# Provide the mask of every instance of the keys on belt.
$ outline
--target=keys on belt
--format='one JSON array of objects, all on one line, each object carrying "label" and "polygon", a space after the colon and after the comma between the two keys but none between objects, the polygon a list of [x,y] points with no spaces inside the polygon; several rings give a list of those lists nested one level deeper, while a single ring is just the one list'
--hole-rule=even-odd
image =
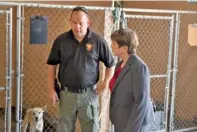
[{"label": "keys on belt", "polygon": [[82,93],[87,92],[87,90],[88,88],[79,89],[69,88],[64,86],[64,87],[61,88],[61,90],[62,90],[74,93]]}]

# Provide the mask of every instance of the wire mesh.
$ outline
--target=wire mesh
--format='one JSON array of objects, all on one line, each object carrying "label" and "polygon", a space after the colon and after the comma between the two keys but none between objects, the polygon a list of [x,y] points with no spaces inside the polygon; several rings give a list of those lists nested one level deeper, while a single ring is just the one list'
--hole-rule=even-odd
[{"label": "wire mesh", "polygon": [[[47,84],[46,75],[47,77],[46,68],[46,61],[53,42],[56,37],[69,29],[69,21],[71,10],[69,9],[62,9],[31,7],[25,7],[25,26],[24,40],[25,44],[24,65],[24,90],[23,94],[24,98],[23,103],[25,110],[37,106],[44,106],[47,102]],[[179,130],[185,128],[195,127],[197,123],[196,107],[195,88],[197,81],[195,80],[196,76],[195,61],[196,51],[196,47],[190,47],[187,43],[187,30],[188,24],[195,23],[197,17],[193,14],[183,14],[181,17],[181,22],[179,42],[178,70],[175,102],[174,123],[174,130]],[[128,19],[128,27],[136,31],[139,37],[140,44],[137,50],[137,54],[146,62],[150,69],[151,75],[157,75],[166,74],[169,46],[168,48],[169,38],[169,21],[160,19],[155,20],[151,19]],[[48,16],[49,20],[48,29],[48,45],[29,45],[29,21],[31,16],[36,16],[38,15]],[[164,107],[166,78],[151,78],[151,96],[157,105],[157,111],[161,112],[159,117],[157,118],[154,126],[152,126],[152,130],[163,129],[163,113]],[[103,36],[105,28],[104,24],[104,10],[99,10],[95,11],[91,9],[90,14],[90,18],[92,21],[91,27],[98,33]],[[57,108],[49,106],[45,117],[47,121],[45,125],[45,131],[56,131],[57,112]],[[76,123],[77,131],[80,131],[80,126],[78,122]],[[111,22],[108,25],[112,27]],[[0,113],[4,113],[1,109]]]},{"label": "wire mesh", "polygon": [[[72,10],[70,9],[65,9],[59,8],[59,9],[32,7],[25,7],[25,11],[24,18],[25,18],[24,25],[24,68],[24,80],[23,91],[23,106],[24,110],[23,115],[25,114],[25,110],[34,107],[46,105],[48,101],[47,77],[46,62],[51,48],[54,40],[58,36],[62,33],[70,29],[69,24],[70,15]],[[30,16],[48,16],[48,43],[43,45],[30,45],[29,41],[30,37],[29,33],[30,31]],[[89,10],[89,14],[91,22],[91,28],[96,32],[102,36],[104,36],[104,28],[105,20],[104,22],[105,16],[104,18],[105,13],[104,10]],[[58,116],[58,108],[56,107],[48,106],[47,113],[44,117],[45,119],[45,126],[44,131],[50,132],[55,132],[57,127],[56,125]],[[77,120],[76,127],[76,131],[80,131],[80,125]]]},{"label": "wire mesh", "polygon": [[139,39],[139,45],[137,50],[137,54],[142,57],[149,67],[152,75],[159,74],[166,74],[166,70],[168,58],[168,53],[169,35],[169,20],[164,20],[144,19],[133,19],[129,18],[128,21],[128,27],[136,31],[138,35]]},{"label": "wire mesh", "polygon": [[[0,76],[0,86],[5,88],[6,84],[6,78],[5,80],[6,74],[6,58],[7,60],[6,55],[6,14],[0,14],[0,30],[1,28],[0,33],[0,58],[1,62],[0,67],[0,72],[2,76]],[[4,131],[5,127],[5,112],[6,108],[5,107],[6,96],[6,92],[7,91],[3,90],[1,91],[0,92],[0,131]]]},{"label": "wire mesh", "polygon": [[188,25],[190,24],[197,23],[197,15],[195,14],[181,14],[180,19],[181,23],[180,24],[179,43],[178,60],[178,68],[176,84],[175,102],[174,111],[174,130],[178,130],[188,128],[196,127],[197,123],[197,107],[196,103],[197,101],[196,97],[197,89],[196,91],[197,82],[196,77],[197,79],[197,71],[196,69],[197,65],[196,61],[197,49],[196,47],[189,46],[187,39],[188,37]]},{"label": "wire mesh", "polygon": [[[150,70],[151,75],[166,75],[167,73],[167,69],[169,52],[169,42],[170,36],[169,38],[170,31],[169,33],[170,25],[170,20],[160,17],[160,19],[156,19],[153,17],[147,17],[145,20],[145,17],[141,18],[137,18],[133,17],[134,18],[128,18],[127,21],[128,28],[135,30],[137,32],[139,40],[139,45],[137,49],[137,53],[145,62],[148,66]],[[166,100],[165,95],[166,79],[168,78],[158,78],[156,77],[151,79],[151,96],[154,101],[156,105],[156,110],[155,114],[156,119],[152,125],[151,130],[154,131],[165,129],[164,128],[163,124],[165,115],[164,110],[164,104]]]}]

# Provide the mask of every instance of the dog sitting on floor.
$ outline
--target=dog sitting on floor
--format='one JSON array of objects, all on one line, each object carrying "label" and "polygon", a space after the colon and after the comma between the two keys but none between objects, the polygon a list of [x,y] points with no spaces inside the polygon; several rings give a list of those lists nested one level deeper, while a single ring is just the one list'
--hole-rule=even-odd
[{"label": "dog sitting on floor", "polygon": [[45,106],[41,108],[35,107],[37,108],[32,108],[27,110],[22,124],[23,128],[23,131],[21,132],[26,132],[26,130],[29,124],[30,124],[30,132],[42,132],[43,130],[43,123],[44,125],[43,116],[43,112],[46,110],[47,106],[46,104]]}]

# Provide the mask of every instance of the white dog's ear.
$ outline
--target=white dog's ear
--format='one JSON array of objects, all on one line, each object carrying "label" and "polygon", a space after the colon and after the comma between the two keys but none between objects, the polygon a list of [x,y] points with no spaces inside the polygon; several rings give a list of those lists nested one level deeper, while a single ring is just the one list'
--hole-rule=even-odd
[{"label": "white dog's ear", "polygon": [[46,105],[41,108],[43,109],[41,110],[46,111],[47,107],[47,105]]}]

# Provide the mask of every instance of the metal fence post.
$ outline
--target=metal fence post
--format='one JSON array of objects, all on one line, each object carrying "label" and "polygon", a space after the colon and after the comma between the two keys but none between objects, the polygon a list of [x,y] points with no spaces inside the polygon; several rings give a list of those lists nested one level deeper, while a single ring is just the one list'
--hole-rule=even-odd
[{"label": "metal fence post", "polygon": [[165,94],[165,99],[166,101],[164,103],[164,111],[165,115],[164,124],[164,129],[167,130],[168,117],[169,107],[169,91],[170,87],[171,75],[171,69],[172,53],[172,49],[173,37],[174,21],[174,16],[173,14],[170,22],[169,20],[170,25],[169,23],[170,26],[169,31],[169,49],[168,58],[167,73],[166,81]]},{"label": "metal fence post", "polygon": [[180,21],[180,17],[179,13],[176,13],[175,28],[175,32],[174,45],[174,49],[173,64],[173,69],[172,73],[173,71],[172,80],[172,85],[171,100],[170,115],[169,125],[170,129],[169,131],[171,131],[169,132],[173,131],[174,127],[174,107],[175,95],[176,81],[177,69],[178,53],[179,36]]},{"label": "metal fence post", "polygon": [[20,90],[20,81],[21,77],[20,77],[21,75],[20,70],[21,64],[20,66],[21,62],[20,60],[22,59],[20,58],[21,52],[21,6],[19,6],[21,5],[17,6],[17,39],[16,54],[16,58],[17,62],[16,67],[16,132],[20,132],[20,126],[21,122],[20,124],[21,121],[18,119],[20,119],[19,117],[20,101],[20,96],[22,96]]}]

